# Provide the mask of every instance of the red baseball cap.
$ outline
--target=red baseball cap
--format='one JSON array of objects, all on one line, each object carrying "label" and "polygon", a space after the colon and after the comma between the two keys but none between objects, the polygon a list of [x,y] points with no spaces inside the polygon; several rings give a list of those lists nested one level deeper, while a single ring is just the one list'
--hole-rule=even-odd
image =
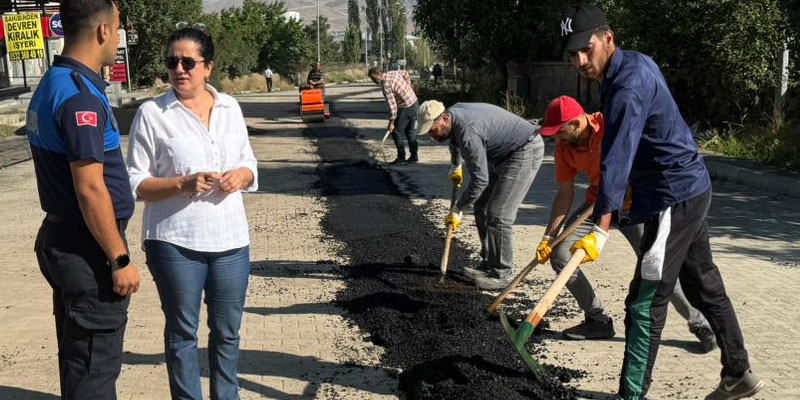
[{"label": "red baseball cap", "polygon": [[544,125],[540,128],[540,135],[545,136],[552,136],[556,134],[563,124],[575,118],[584,113],[582,106],[574,99],[568,96],[560,96],[550,102],[546,110]]}]

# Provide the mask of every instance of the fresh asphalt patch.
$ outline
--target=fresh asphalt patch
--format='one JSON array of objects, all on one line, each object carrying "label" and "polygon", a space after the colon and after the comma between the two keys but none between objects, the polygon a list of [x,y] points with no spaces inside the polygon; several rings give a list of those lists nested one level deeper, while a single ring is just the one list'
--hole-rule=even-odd
[{"label": "fresh asphalt patch", "polygon": [[[450,268],[445,286],[439,286],[438,258],[442,250],[444,230],[427,219],[423,212],[397,189],[388,173],[369,159],[368,151],[356,140],[355,132],[345,128],[320,126],[307,129],[305,133],[316,145],[321,161],[319,168],[320,184],[327,210],[322,222],[325,234],[344,245],[339,251],[351,264],[342,268],[345,275],[345,288],[337,294],[336,303],[347,310],[346,318],[369,336],[369,341],[386,349],[380,363],[389,370],[400,371],[400,389],[408,399],[536,399],[549,400],[578,398],[576,392],[562,383],[583,376],[584,372],[548,366],[549,375],[537,381],[512,348],[498,322],[483,319],[483,310],[492,300],[492,295],[474,290],[449,290],[453,288],[469,287],[469,282],[458,274],[459,267],[477,262],[470,258],[471,250],[457,240],[452,243]],[[510,299],[506,303],[511,316],[519,319],[535,305],[531,300]],[[528,349],[536,357],[541,355],[540,341],[549,335],[533,336]],[[557,306],[551,312],[550,317],[567,314]]]}]

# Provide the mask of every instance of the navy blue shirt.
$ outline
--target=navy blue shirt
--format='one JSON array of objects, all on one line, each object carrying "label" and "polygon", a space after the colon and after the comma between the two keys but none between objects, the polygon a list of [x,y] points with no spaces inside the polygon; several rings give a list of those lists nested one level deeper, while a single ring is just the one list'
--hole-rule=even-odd
[{"label": "navy blue shirt", "polygon": [[679,110],[658,67],[651,58],[635,51],[624,51],[617,48],[611,58],[601,91],[605,121],[605,135],[602,142],[601,174],[593,219],[621,208],[628,183],[633,188],[633,200],[630,216],[633,223],[644,222],[649,217],[677,203],[693,198],[711,189],[711,182],[705,165],[698,151],[690,130]]},{"label": "navy blue shirt", "polygon": [[68,57],[56,56],[53,65],[42,78],[28,106],[26,130],[33,157],[41,206],[44,211],[75,223],[83,223],[83,217],[80,210],[73,184],[70,163],[83,160],[92,160],[103,164],[104,181],[111,197],[116,219],[130,219],[134,209],[134,203],[120,145],[120,133],[105,92],[106,84],[99,75],[86,66]]}]

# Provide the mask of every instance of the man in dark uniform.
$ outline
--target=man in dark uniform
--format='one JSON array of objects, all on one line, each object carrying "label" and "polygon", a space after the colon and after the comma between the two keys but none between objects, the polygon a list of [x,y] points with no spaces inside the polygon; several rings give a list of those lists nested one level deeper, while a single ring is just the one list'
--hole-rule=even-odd
[{"label": "man in dark uniform", "polygon": [[626,344],[619,393],[626,400],[643,400],[647,394],[666,316],[667,306],[679,279],[689,302],[702,312],[714,330],[721,353],[722,378],[717,388],[705,400],[732,400],[749,397],[761,390],[764,384],[750,368],[748,355],[733,306],[726,293],[720,271],[713,262],[709,239],[707,216],[712,196],[710,177],[688,127],[671,95],[661,71],[651,58],[640,53],[616,48],[614,37],[602,11],[595,5],[572,6],[560,25],[568,58],[582,76],[600,82],[606,132],[602,140],[600,176],[594,211],[592,232],[571,246],[586,250],[584,262],[596,260],[607,238],[613,211],[621,209],[628,184],[633,190],[630,223],[645,223],[635,274],[626,301]]},{"label": "man in dark uniform", "polygon": [[33,157],[41,206],[47,214],[37,236],[35,248],[41,271],[52,288],[58,345],[61,395],[65,399],[116,399],[115,383],[121,368],[122,346],[130,295],[138,290],[140,278],[136,267],[130,262],[124,232],[127,221],[133,213],[134,203],[120,147],[120,134],[105,92],[106,84],[98,73],[103,66],[114,62],[118,40],[119,12],[112,0],[73,0],[61,2],[60,9],[65,36],[64,54],[55,58],[53,66],[42,79],[30,102],[26,129]]}]

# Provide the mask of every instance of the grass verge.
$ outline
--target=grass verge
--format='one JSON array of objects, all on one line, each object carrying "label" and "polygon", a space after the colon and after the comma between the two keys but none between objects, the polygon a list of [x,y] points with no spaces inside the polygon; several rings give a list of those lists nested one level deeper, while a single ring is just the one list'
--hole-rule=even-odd
[{"label": "grass verge", "polygon": [[800,121],[794,120],[786,122],[769,121],[765,124],[751,124],[740,126],[730,126],[726,128],[716,128],[705,131],[698,139],[698,145],[703,149],[714,151],[727,156],[757,161],[788,171],[800,172]]}]

